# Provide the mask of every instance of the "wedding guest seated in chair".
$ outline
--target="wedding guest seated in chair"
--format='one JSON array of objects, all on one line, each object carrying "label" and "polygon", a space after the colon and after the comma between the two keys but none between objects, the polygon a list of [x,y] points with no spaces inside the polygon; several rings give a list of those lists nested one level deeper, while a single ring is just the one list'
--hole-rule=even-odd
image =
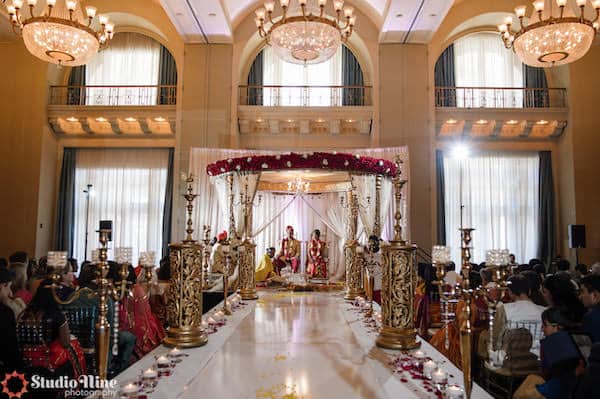
[{"label": "wedding guest seated in chair", "polygon": [[0,360],[0,372],[5,373],[9,373],[21,367],[21,356],[18,349],[16,330],[16,322],[13,310],[3,304],[11,296],[11,273],[5,268],[0,268],[0,324],[2,327],[0,330]]},{"label": "wedding guest seated in chair", "polygon": [[327,264],[325,259],[326,243],[320,240],[320,230],[316,229],[311,233],[311,239],[308,245],[307,253],[306,268],[307,274],[312,278],[318,278],[323,279],[327,278]]},{"label": "wedding guest seated in chair", "polygon": [[294,273],[298,272],[300,264],[300,242],[294,238],[294,231],[293,227],[288,225],[286,228],[287,235],[288,236],[281,241],[280,249],[274,261],[275,269],[278,275],[282,271],[280,270],[289,265]]}]

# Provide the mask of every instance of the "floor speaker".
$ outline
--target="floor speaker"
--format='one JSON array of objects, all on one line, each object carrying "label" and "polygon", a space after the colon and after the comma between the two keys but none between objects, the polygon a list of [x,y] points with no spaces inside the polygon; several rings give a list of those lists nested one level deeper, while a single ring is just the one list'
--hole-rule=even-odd
[{"label": "floor speaker", "polygon": [[569,248],[586,248],[586,242],[585,225],[568,225],[569,244]]}]

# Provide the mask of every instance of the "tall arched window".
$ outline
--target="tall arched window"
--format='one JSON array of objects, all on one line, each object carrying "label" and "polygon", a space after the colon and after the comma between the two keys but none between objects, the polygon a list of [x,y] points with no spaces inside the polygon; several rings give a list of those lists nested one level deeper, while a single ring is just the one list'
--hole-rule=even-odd
[{"label": "tall arched window", "polygon": [[[157,86],[172,86],[177,84],[177,73],[174,59],[167,49],[155,40],[145,35],[134,33],[120,33],[115,35],[109,46],[84,66],[72,69],[68,85],[75,86],[116,86],[116,88],[102,88],[86,87],[84,95],[86,105],[150,105],[175,103],[169,97],[171,93],[166,89]],[[139,86],[136,88],[125,88],[117,86]]]},{"label": "tall arched window", "polygon": [[322,63],[314,65],[299,65],[286,62],[279,58],[270,47],[265,47],[258,55],[254,61],[248,76],[248,104],[253,105],[276,106],[321,106],[360,105],[364,104],[363,74],[359,64],[354,55],[346,46],[342,45],[332,58]]}]

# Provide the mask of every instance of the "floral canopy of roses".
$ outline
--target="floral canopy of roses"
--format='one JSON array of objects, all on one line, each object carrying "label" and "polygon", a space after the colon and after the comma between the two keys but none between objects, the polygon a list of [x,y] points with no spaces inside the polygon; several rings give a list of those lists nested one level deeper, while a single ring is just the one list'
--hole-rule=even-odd
[{"label": "floral canopy of roses", "polygon": [[312,169],[342,170],[352,172],[384,175],[393,178],[397,172],[397,167],[392,161],[345,153],[336,153],[315,152],[302,154],[294,153],[275,155],[260,155],[226,159],[217,161],[208,165],[206,169],[208,175],[215,176],[232,172],[257,172],[269,170]]}]

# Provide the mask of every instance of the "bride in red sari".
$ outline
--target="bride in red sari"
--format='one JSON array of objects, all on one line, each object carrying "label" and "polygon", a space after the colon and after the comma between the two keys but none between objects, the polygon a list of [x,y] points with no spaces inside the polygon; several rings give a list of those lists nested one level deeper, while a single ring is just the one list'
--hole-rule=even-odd
[{"label": "bride in red sari", "polygon": [[326,243],[320,240],[320,230],[315,229],[311,235],[311,239],[308,245],[307,267],[306,270],[310,277],[315,278],[327,278],[327,266],[323,255],[326,245]]}]

